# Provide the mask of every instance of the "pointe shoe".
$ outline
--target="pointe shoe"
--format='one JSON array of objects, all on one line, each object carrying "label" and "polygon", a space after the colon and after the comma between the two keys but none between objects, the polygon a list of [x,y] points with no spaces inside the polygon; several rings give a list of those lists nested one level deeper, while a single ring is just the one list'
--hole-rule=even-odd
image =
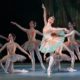
[{"label": "pointe shoe", "polygon": [[48,78],[49,77],[51,76],[51,72],[49,71],[47,71]]},{"label": "pointe shoe", "polygon": [[68,71],[71,72],[78,71],[76,69],[72,68],[67,68]]}]

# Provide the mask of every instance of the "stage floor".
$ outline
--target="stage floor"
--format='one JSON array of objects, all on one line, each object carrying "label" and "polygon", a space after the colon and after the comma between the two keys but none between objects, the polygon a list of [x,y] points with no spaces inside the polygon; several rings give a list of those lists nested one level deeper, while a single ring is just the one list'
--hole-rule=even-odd
[{"label": "stage floor", "polygon": [[[76,69],[78,70],[74,72],[62,71],[64,70],[60,71],[56,70],[58,69],[53,70],[52,75],[49,77],[48,77],[46,72],[42,70],[40,64],[37,64],[36,67],[36,71],[35,72],[31,71],[30,72],[31,64],[24,64],[26,65],[22,64],[21,65],[19,64],[15,65],[15,69],[25,70],[29,70],[29,72],[25,72],[19,73],[8,74],[4,73],[4,72],[0,67],[0,80],[80,80],[80,63],[76,63],[75,65],[75,69]],[[63,67],[65,68],[69,66],[69,63],[63,63],[62,66]],[[47,65],[46,66],[47,68]]]}]

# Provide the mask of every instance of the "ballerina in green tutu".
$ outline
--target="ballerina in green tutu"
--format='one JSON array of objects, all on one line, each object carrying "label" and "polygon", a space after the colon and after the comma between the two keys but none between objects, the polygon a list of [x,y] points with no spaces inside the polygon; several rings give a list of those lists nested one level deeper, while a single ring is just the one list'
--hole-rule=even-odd
[{"label": "ballerina in green tutu", "polygon": [[65,37],[64,38],[65,34],[64,32],[68,30],[65,28],[58,28],[52,27],[53,22],[54,24],[55,17],[53,16],[48,18],[48,20],[47,22],[46,15],[46,9],[43,3],[42,7],[44,12],[43,11],[44,15],[43,13],[44,21],[44,25],[45,23],[43,30],[43,37],[40,48],[39,50],[43,53],[45,54],[50,53],[50,57],[49,64],[47,71],[48,75],[50,75],[52,65],[55,63],[54,58],[55,54],[54,53],[61,55],[65,55],[63,56],[66,57],[67,61],[69,59],[70,61],[70,57],[64,54],[62,54],[62,51],[61,53],[63,47],[65,47],[70,53],[74,53],[72,51],[68,49],[65,45],[63,45]]}]

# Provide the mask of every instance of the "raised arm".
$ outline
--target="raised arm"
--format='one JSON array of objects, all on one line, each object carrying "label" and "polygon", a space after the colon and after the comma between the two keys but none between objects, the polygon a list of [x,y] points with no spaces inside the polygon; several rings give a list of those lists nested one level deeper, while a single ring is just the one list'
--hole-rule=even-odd
[{"label": "raised arm", "polygon": [[45,26],[47,23],[47,12],[45,7],[43,3],[42,5],[43,11],[43,17]]},{"label": "raised arm", "polygon": [[7,43],[5,44],[1,47],[0,52],[1,52],[7,47]]},{"label": "raised arm", "polygon": [[5,36],[0,35],[0,38],[4,39],[8,41],[8,38],[4,37]]},{"label": "raised arm", "polygon": [[11,21],[10,23],[16,26],[20,29],[25,32],[29,30],[22,27],[22,26],[15,22]]},{"label": "raised arm", "polygon": [[30,59],[31,59],[31,57],[20,45],[16,43],[17,48],[24,53],[27,54]]}]

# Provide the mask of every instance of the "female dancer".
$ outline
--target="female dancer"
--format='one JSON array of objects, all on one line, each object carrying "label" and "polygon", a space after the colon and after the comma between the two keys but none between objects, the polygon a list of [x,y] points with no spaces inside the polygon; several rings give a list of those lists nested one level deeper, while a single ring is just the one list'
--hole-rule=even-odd
[{"label": "female dancer", "polygon": [[5,44],[4,45],[0,50],[1,53],[6,47],[7,49],[7,55],[3,57],[0,61],[1,64],[2,62],[6,61],[6,67],[4,68],[5,72],[9,72],[10,73],[14,72],[13,63],[17,61],[21,61],[25,59],[27,59],[23,56],[15,53],[17,48],[23,52],[24,53],[28,55],[29,57],[30,58],[31,58],[29,54],[22,48],[20,47],[18,43],[14,42],[15,37],[12,37],[14,36],[10,33],[8,37],[9,40],[10,41]]},{"label": "female dancer", "polygon": [[[69,47],[72,51],[75,51],[80,61],[80,54],[79,49],[79,45],[76,39],[75,40],[75,35],[79,35],[80,37],[80,33],[78,31],[74,30],[73,25],[70,21],[68,24],[69,29],[68,32],[67,36],[66,34],[67,38],[68,42],[67,40],[64,44]],[[70,70],[74,69],[75,57],[74,59],[75,55],[76,54],[70,54],[71,56],[71,60],[72,58],[71,62],[71,66]]]},{"label": "female dancer", "polygon": [[[67,39],[69,40],[64,43],[65,46],[67,46],[69,49],[74,52],[75,51],[78,57],[80,59],[79,45],[78,42],[76,41],[76,39],[75,39],[75,34],[76,34],[80,36],[80,33],[77,31],[73,29],[73,25],[71,23],[68,24],[69,30],[67,30],[67,34],[64,36],[67,37]],[[68,71],[72,72],[77,70],[74,69],[74,63],[75,63],[75,61],[77,58],[76,55],[74,53],[71,53],[69,52],[71,57],[71,60],[70,61],[71,61],[71,67],[70,68],[68,68]],[[66,60],[65,56],[61,56],[59,55],[58,56],[56,55],[57,58],[59,56],[59,58],[60,60]],[[60,61],[56,63],[59,63],[59,67],[60,67]],[[60,53],[62,52],[62,50],[65,50],[62,48],[62,49]],[[69,50],[68,50],[69,51]],[[62,59],[63,58],[63,59]]]},{"label": "female dancer", "polygon": [[40,40],[37,40],[36,38],[36,34],[42,35],[42,33],[35,29],[36,25],[36,22],[32,20],[29,22],[30,29],[28,29],[24,28],[15,22],[10,22],[15,25],[20,29],[26,33],[28,37],[28,41],[25,42],[22,47],[26,50],[28,50],[30,53],[32,60],[31,58],[32,66],[32,70],[35,71],[35,62],[34,51],[35,51],[38,58],[41,64],[42,69],[45,70],[45,67],[43,63],[42,58],[38,49],[39,49],[40,44]]},{"label": "female dancer", "polygon": [[[72,51],[74,52],[75,51],[78,57],[80,59],[79,45],[76,39],[75,39],[75,34],[80,36],[80,33],[79,32],[73,29],[73,25],[70,22],[68,23],[69,30],[66,31],[68,33],[64,36],[67,37],[67,39],[68,41],[67,41],[63,44],[66,46]],[[76,55],[74,53],[71,53],[69,52],[71,57],[71,60],[70,61],[71,61],[71,67],[70,68],[68,68],[68,71],[72,72],[77,70],[74,69],[74,64],[76,59],[77,59]],[[66,59],[65,57],[59,56],[63,58],[63,60]],[[63,47],[60,53],[62,52],[62,50],[64,50],[64,48]],[[60,58],[60,59],[62,59]],[[69,51],[69,50],[68,50]],[[59,64],[60,64],[60,63]],[[59,66],[60,66],[60,65]]]},{"label": "female dancer", "polygon": [[[54,58],[57,54],[62,56],[62,54],[65,58],[66,56],[66,60],[70,59],[69,60],[71,59],[66,55],[64,55],[60,52],[62,51],[62,47],[65,47],[70,53],[74,53],[66,47],[63,43],[64,43],[64,36],[63,38],[64,34],[64,31],[66,31],[66,28],[56,28],[51,26],[54,22],[55,18],[54,17],[50,17],[48,18],[48,22],[45,20],[47,20],[46,17],[46,9],[44,5],[42,5],[42,6],[44,13],[43,18],[44,16],[44,23],[45,25],[43,29],[43,38],[41,44],[40,49],[39,49],[41,52],[46,54],[47,53],[51,53],[50,56],[49,65],[47,71],[47,72],[50,77],[51,68],[54,63],[55,65],[55,59]],[[55,50],[56,55],[52,53],[54,53],[54,52]]]}]

